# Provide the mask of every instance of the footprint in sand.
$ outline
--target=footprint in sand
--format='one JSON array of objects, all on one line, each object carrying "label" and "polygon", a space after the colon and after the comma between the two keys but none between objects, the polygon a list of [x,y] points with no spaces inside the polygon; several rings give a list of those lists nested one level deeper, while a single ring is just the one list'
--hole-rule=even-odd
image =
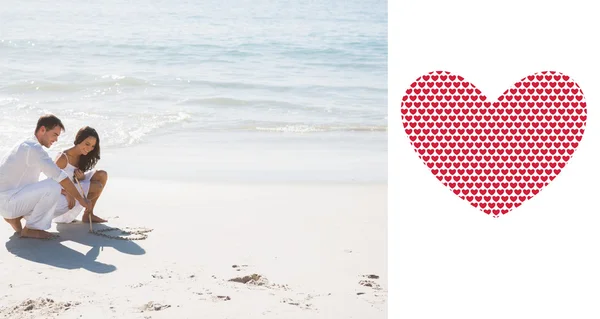
[{"label": "footprint in sand", "polygon": [[154,273],[150,276],[154,279],[165,280],[171,279],[180,280],[187,280],[194,279],[196,278],[196,274],[192,273],[195,271],[177,272],[173,272],[172,270],[166,269],[165,270],[159,271],[154,271]]},{"label": "footprint in sand", "polygon": [[269,284],[268,279],[258,274],[252,274],[245,276],[241,277],[237,277],[229,279],[228,281],[233,282],[241,283],[249,285],[260,286],[264,286]]},{"label": "footprint in sand", "polygon": [[[200,296],[208,296],[212,295],[212,292],[211,291],[207,289],[202,289],[204,290],[200,292],[196,291],[192,293]],[[204,300],[203,298],[202,300]]]},{"label": "footprint in sand", "polygon": [[54,317],[80,304],[79,302],[56,302],[52,299],[48,298],[40,298],[36,299],[27,299],[14,307],[6,307],[0,310],[0,314],[7,318],[41,318]]},{"label": "footprint in sand", "polygon": [[305,303],[301,301],[296,301],[290,298],[284,298],[281,303],[285,303],[290,305],[297,306],[303,309],[310,309],[311,305],[312,304]]},{"label": "footprint in sand", "polygon": [[375,290],[380,290],[382,289],[380,285],[375,281],[373,280],[379,279],[379,276],[374,274],[370,274],[361,276],[370,280],[361,280],[360,279],[359,284],[366,287],[369,287]]},{"label": "footprint in sand", "polygon": [[149,282],[141,282],[139,283],[128,285],[128,287],[133,288],[139,288],[149,284]]},{"label": "footprint in sand", "polygon": [[172,272],[168,271],[161,272],[157,271],[150,275],[153,280],[149,280],[141,282],[130,284],[127,286],[130,288],[139,288],[152,285],[153,281],[158,280],[166,280],[172,278]]},{"label": "footprint in sand", "polygon": [[375,290],[381,290],[381,286],[377,283],[375,281],[369,280],[362,280],[358,282],[360,283],[359,284],[366,287],[369,287]]},{"label": "footprint in sand", "polygon": [[[290,289],[286,285],[282,285],[270,283],[268,279],[264,275],[253,273],[248,275],[231,278],[226,281],[231,282],[240,283],[249,286],[261,287],[270,288],[277,288],[286,290]],[[239,265],[235,264],[231,267],[237,271],[245,270],[249,266],[245,264]]]},{"label": "footprint in sand", "polygon": [[215,295],[210,291],[206,289],[202,292],[195,292],[193,293],[200,296],[199,300],[209,300],[213,302],[218,302],[227,301],[231,300],[231,297],[226,295]]},{"label": "footprint in sand", "polygon": [[[370,293],[365,300],[370,303],[374,305],[382,305],[386,303],[387,297],[387,291],[382,288],[380,284],[378,284],[375,280],[381,278],[377,275],[373,274],[361,276],[368,279],[363,279],[358,282],[360,286],[371,288],[374,292],[371,298]],[[361,291],[356,293],[358,297],[366,294],[366,291]]]},{"label": "footprint in sand", "polygon": [[156,270],[148,276],[148,280],[145,280],[128,284],[127,287],[134,289],[149,286],[163,285],[166,283],[163,281],[183,281],[188,282],[197,280],[197,275],[189,273],[189,271],[184,273],[182,272],[175,272],[168,269],[162,270]]},{"label": "footprint in sand", "polygon": [[172,278],[173,274],[173,272],[169,270],[168,270],[160,272],[161,271],[156,271],[150,276],[155,279],[168,279]]},{"label": "footprint in sand", "polygon": [[151,301],[147,303],[140,307],[141,312],[158,311],[164,310],[171,307],[171,305],[165,304],[164,305],[162,304]]},{"label": "footprint in sand", "polygon": [[[307,310],[318,310],[311,302],[311,300],[317,297],[319,297],[322,295],[318,295],[308,294],[302,299],[301,299],[284,298],[281,302],[289,305],[296,306],[302,309]],[[301,295],[304,293],[300,293]],[[327,294],[330,295],[332,294]]]},{"label": "footprint in sand", "polygon": [[280,289],[287,290],[290,288],[286,285],[270,283],[267,278],[259,274],[253,273],[253,274],[240,277],[235,277],[228,280],[228,282],[232,282],[244,284],[248,286],[263,287],[271,289]]},{"label": "footprint in sand", "polygon": [[246,268],[249,266],[247,265],[234,265],[236,264],[232,265],[232,269],[233,267],[236,271],[240,271],[244,268]]},{"label": "footprint in sand", "polygon": [[215,301],[228,301],[232,299],[228,296],[223,296],[225,295],[221,296],[222,295],[218,296],[214,296],[215,299],[216,297]]}]

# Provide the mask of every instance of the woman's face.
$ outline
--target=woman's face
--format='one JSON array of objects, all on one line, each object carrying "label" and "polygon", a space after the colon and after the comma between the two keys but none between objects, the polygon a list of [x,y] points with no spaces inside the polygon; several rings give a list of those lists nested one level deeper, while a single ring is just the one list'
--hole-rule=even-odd
[{"label": "woman's face", "polygon": [[94,149],[96,144],[96,138],[92,136],[89,136],[83,141],[79,144],[77,146],[82,155],[86,155]]}]

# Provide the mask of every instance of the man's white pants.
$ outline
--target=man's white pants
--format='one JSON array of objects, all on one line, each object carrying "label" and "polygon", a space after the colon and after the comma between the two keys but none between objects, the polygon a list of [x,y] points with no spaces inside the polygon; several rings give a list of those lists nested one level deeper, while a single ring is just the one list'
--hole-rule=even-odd
[{"label": "man's white pants", "polygon": [[33,184],[27,185],[23,187],[7,198],[4,195],[0,201],[0,214],[5,218],[11,219],[23,216],[26,221],[26,227],[30,229],[45,230],[50,228],[57,204],[61,195],[61,185],[52,179],[47,179]]}]

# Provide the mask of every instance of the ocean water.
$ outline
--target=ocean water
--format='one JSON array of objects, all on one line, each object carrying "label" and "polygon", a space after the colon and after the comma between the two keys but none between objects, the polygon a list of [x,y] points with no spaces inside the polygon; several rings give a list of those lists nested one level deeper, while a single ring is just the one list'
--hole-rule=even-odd
[{"label": "ocean water", "polygon": [[[322,174],[340,166],[340,161],[363,162],[347,166],[349,171],[363,171],[366,179],[385,179],[387,162],[387,2],[382,0],[248,1],[117,1],[113,0],[89,3],[69,0],[53,1],[40,0],[26,1],[3,0],[0,11],[0,152],[6,151],[16,140],[32,134],[37,118],[44,113],[54,113],[63,120],[68,130],[51,150],[55,151],[70,146],[76,130],[85,125],[95,126],[101,136],[103,153],[132,156],[152,150],[160,157],[167,148],[171,159],[190,155],[208,171],[224,171],[236,165],[253,165],[286,161],[298,171],[300,155],[314,159],[315,172]],[[219,166],[221,156],[243,157],[251,153],[255,159],[229,166]],[[208,155],[213,163],[201,162]],[[224,147],[237,153],[220,152]]]}]

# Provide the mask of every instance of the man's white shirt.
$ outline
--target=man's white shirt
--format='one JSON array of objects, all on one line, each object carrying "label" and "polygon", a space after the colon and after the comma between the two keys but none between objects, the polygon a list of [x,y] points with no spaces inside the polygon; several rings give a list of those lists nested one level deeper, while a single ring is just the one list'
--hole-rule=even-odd
[{"label": "man's white shirt", "polygon": [[15,145],[0,161],[0,193],[8,192],[12,190],[17,190],[24,186],[38,182],[40,178],[40,173],[44,173],[47,177],[59,182],[68,177],[67,173],[58,167],[43,148],[35,136],[30,138]]}]

